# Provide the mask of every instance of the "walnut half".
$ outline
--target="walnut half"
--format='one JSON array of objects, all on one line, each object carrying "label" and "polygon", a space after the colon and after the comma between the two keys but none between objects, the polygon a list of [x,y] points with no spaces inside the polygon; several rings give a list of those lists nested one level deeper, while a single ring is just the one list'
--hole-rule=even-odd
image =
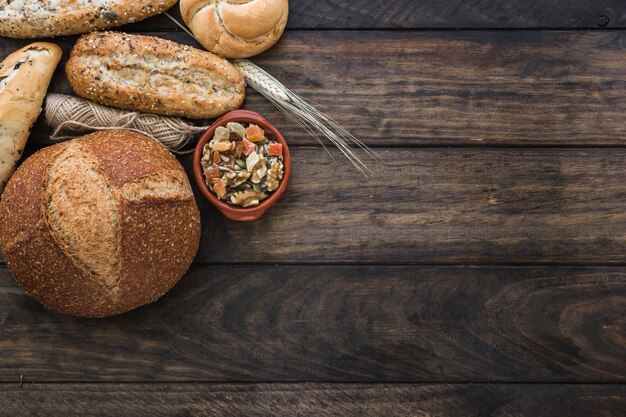
[{"label": "walnut half", "polygon": [[241,191],[236,193],[231,196],[230,200],[232,204],[238,205],[242,207],[249,207],[257,205],[268,196],[264,193],[258,193],[251,189],[249,190]]},{"label": "walnut half", "polygon": [[267,191],[271,192],[277,189],[279,185],[280,180],[282,180],[283,176],[283,165],[279,160],[275,160],[272,164],[267,174],[266,184],[267,186]]}]

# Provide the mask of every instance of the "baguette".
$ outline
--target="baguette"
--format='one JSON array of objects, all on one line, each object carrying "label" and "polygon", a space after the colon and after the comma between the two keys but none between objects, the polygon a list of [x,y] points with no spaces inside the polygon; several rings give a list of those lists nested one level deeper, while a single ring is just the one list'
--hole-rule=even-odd
[{"label": "baguette", "polygon": [[138,21],[162,13],[176,4],[176,0],[150,0],[146,1],[118,0],[0,0],[0,35],[15,38],[35,38],[86,33],[95,30],[110,28]]},{"label": "baguette", "polygon": [[33,43],[9,55],[0,65],[0,193],[4,188],[6,183],[13,172],[25,146],[32,127],[41,111],[42,104],[55,69],[62,55],[61,49],[57,45],[49,43]]},{"label": "baguette", "polygon": [[66,75],[75,93],[80,96],[113,107],[162,115],[202,119],[214,118],[241,105],[245,94],[244,78],[234,65],[217,55],[156,37],[110,32],[88,34],[80,38],[73,49],[66,67]]}]

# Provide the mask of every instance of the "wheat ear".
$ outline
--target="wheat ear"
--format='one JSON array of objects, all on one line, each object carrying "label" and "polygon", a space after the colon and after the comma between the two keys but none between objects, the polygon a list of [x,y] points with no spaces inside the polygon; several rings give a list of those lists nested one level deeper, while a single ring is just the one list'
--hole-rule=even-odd
[{"label": "wheat ear", "polygon": [[[326,149],[322,137],[326,138],[339,149],[350,162],[365,176],[373,175],[373,171],[368,167],[356,151],[360,149],[373,159],[377,161],[382,162],[379,156],[331,117],[315,108],[304,99],[293,92],[264,70],[250,61],[245,59],[233,61],[245,79],[247,84],[262,95],[291,120],[308,132]],[[195,39],[193,33],[175,18],[166,12],[165,15],[190,36]]]}]

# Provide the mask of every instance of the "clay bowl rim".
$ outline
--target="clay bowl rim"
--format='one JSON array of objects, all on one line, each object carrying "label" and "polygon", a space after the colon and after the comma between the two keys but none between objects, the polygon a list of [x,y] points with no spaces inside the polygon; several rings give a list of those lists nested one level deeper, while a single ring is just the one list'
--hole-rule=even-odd
[{"label": "clay bowl rim", "polygon": [[[204,133],[197,144],[194,153],[193,164],[194,178],[203,196],[221,211],[225,215],[229,218],[236,221],[249,221],[258,219],[271,207],[279,200],[286,189],[288,183],[291,175],[291,158],[288,145],[281,133],[259,113],[249,110],[234,110],[225,114],[216,120]],[[253,123],[259,125],[261,128],[270,130],[276,137],[277,141],[283,145],[284,174],[279,186],[268,198],[262,201],[259,205],[245,208],[237,207],[218,199],[209,189],[204,180],[204,175],[201,164],[201,160],[204,146],[210,141],[217,127],[224,126],[230,122],[236,122]]]}]

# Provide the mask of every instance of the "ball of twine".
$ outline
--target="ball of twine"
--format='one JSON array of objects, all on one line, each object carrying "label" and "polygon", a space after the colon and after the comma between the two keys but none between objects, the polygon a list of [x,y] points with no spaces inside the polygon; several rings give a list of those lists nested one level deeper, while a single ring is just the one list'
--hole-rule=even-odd
[{"label": "ball of twine", "polygon": [[45,111],[46,122],[54,129],[50,139],[55,142],[70,139],[76,136],[63,135],[63,132],[81,132],[101,130],[127,129],[145,134],[160,142],[173,152],[180,154],[193,152],[191,145],[195,143],[197,134],[206,130],[207,126],[195,126],[186,122],[182,118],[160,116],[135,112],[129,112],[101,105],[91,101],[72,96],[60,94],[49,94],[46,100]]}]

